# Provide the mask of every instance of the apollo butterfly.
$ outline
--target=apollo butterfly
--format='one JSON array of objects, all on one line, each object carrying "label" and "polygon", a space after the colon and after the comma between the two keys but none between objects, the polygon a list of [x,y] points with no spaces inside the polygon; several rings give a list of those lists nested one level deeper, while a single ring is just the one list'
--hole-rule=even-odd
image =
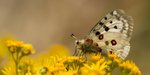
[{"label": "apollo butterfly", "polygon": [[72,33],[72,37],[73,37],[76,39],[75,44],[76,48],[75,51],[75,55],[83,55],[89,53],[99,53],[99,52],[103,55],[107,55],[107,52],[111,51],[112,52],[117,54],[119,58],[125,59],[127,56],[130,50],[130,45],[129,41],[130,41],[133,29],[133,21],[131,17],[126,15],[125,14],[123,10],[117,9],[119,10],[115,10],[109,13],[96,24],[91,30],[88,36],[81,40],[78,40]]}]

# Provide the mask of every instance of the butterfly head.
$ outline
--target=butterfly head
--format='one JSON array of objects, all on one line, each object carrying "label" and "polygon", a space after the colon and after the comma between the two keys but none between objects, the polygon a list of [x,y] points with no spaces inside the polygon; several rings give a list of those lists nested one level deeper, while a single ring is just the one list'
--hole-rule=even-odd
[{"label": "butterfly head", "polygon": [[80,40],[76,38],[74,34],[71,34],[71,38],[72,36],[75,40],[75,44],[78,46],[84,44],[84,40]]},{"label": "butterfly head", "polygon": [[84,40],[76,40],[75,43],[77,46],[82,45],[85,43]]}]

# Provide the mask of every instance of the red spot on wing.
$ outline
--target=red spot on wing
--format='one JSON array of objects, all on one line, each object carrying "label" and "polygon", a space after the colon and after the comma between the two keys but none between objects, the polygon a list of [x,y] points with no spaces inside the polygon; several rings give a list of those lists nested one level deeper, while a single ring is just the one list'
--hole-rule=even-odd
[{"label": "red spot on wing", "polygon": [[93,42],[93,40],[91,39],[86,39],[85,41],[90,44],[94,43]]},{"label": "red spot on wing", "polygon": [[114,45],[118,44],[117,43],[117,41],[115,40],[111,40],[111,44]]},{"label": "red spot on wing", "polygon": [[100,36],[99,34],[99,40],[102,40],[104,37],[102,33]]}]

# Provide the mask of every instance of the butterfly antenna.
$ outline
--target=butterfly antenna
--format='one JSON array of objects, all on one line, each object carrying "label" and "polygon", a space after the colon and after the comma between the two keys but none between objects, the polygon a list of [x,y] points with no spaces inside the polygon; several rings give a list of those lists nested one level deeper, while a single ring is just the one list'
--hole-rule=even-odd
[{"label": "butterfly antenna", "polygon": [[72,37],[76,40],[77,40],[76,36],[73,34],[71,34],[71,38]]}]

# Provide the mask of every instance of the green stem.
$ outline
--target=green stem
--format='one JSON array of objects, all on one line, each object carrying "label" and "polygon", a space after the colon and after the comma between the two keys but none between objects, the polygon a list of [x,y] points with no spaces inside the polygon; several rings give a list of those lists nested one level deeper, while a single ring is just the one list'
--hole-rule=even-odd
[{"label": "green stem", "polygon": [[16,59],[15,63],[16,67],[16,75],[18,75],[18,62],[19,64],[18,59],[18,50],[16,53]]},{"label": "green stem", "polygon": [[15,66],[16,64],[16,75],[18,75],[18,63],[16,62]]},{"label": "green stem", "polygon": [[15,63],[16,75],[18,75],[18,70],[17,72],[18,68],[18,58],[17,60],[18,56],[18,53],[16,53],[16,60],[15,57],[12,52],[11,54],[13,59]]},{"label": "green stem", "polygon": [[116,64],[113,60],[112,62],[109,66],[109,70],[108,71],[109,75],[112,75],[112,71],[116,68]]}]

